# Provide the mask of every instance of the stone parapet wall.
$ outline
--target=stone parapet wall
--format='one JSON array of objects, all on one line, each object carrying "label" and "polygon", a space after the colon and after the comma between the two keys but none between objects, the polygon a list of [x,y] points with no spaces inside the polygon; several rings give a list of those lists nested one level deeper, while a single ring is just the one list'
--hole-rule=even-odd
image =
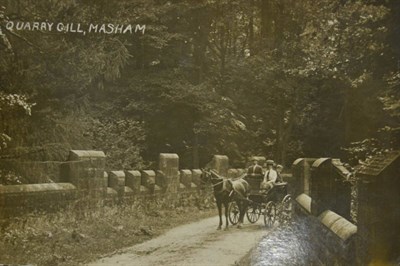
[{"label": "stone parapet wall", "polygon": [[[349,173],[338,159],[324,158],[319,159],[307,158],[296,160],[293,166],[292,176],[283,177],[289,182],[294,201],[296,213],[310,220],[309,226],[317,245],[322,264],[333,265],[366,265],[371,262],[378,261],[391,262],[400,256],[398,245],[400,238],[400,196],[398,192],[400,180],[400,152],[396,151],[378,156],[357,173],[359,179],[357,183],[358,195],[358,209],[357,226],[349,221],[350,192],[348,179]],[[82,206],[92,207],[117,204],[129,204],[135,201],[140,201],[145,204],[163,200],[172,206],[176,204],[192,204],[204,200],[212,204],[211,186],[203,182],[201,169],[179,169],[179,158],[177,154],[160,153],[158,170],[137,170],[125,171],[117,169],[110,171],[105,170],[106,156],[102,151],[70,151],[67,161],[55,164],[50,168],[55,172],[54,165],[59,165],[59,183],[48,183],[10,186],[0,185],[0,220],[37,211],[50,212],[69,207]],[[243,176],[246,170],[229,168],[229,157],[222,155],[216,155],[207,167],[216,170],[222,177],[235,179]],[[355,256],[362,259],[354,262]]]},{"label": "stone parapet wall", "polygon": [[134,194],[140,194],[141,192],[141,175],[140,171],[133,170],[131,171],[125,171],[125,186],[131,188]]},{"label": "stone parapet wall", "polygon": [[[400,177],[400,151],[387,151],[378,154],[369,159],[365,164],[361,165],[353,177],[356,181],[353,188],[358,192],[355,200],[357,205],[357,225],[350,222],[351,190],[350,178],[353,174],[348,171],[339,159],[326,158],[314,159],[305,159],[301,158],[295,161],[292,168],[294,192],[301,193],[295,200],[295,209],[297,213],[310,218],[312,222],[310,226],[315,235],[315,239],[320,243],[318,253],[324,254],[324,249],[326,254],[325,259],[321,259],[322,264],[333,265],[393,265],[399,261],[400,255],[400,250],[398,246],[400,242],[400,195],[399,191]],[[334,261],[335,256],[341,258],[338,262]]]},{"label": "stone parapet wall", "polygon": [[[64,183],[50,183],[10,186],[0,186],[0,219],[6,219],[13,216],[18,216],[37,211],[56,211],[64,207],[79,205],[91,208],[107,205],[120,204],[128,204],[138,200],[145,201],[158,199],[163,200],[167,199],[173,204],[176,200],[185,202],[206,195],[211,195],[201,180],[202,171],[198,169],[185,169],[179,170],[179,157],[175,154],[160,154],[158,170],[135,170],[125,171],[121,170],[105,171],[105,165],[106,155],[100,151],[91,151],[71,150],[66,162],[59,163],[59,179]],[[227,156],[221,156],[224,167],[227,167]]]},{"label": "stone parapet wall", "polygon": [[294,196],[298,196],[300,194],[305,193],[306,195],[310,195],[310,189],[311,183],[310,185],[311,168],[312,164],[316,161],[316,158],[300,158],[296,160],[295,160],[292,165],[292,170],[293,180],[292,178],[293,192]]},{"label": "stone parapet wall", "polygon": [[32,212],[38,212],[55,211],[66,207],[75,202],[78,198],[78,192],[75,186],[69,183],[45,183],[43,184],[16,185],[0,186],[0,219],[5,219],[12,216],[17,216]]},{"label": "stone parapet wall", "polygon": [[[318,263],[325,265],[354,265],[356,261],[357,226],[349,221],[344,217],[331,210],[331,208],[341,210],[337,204],[337,199],[340,193],[350,193],[350,191],[337,189],[343,185],[343,181],[347,181],[340,176],[336,170],[336,165],[341,161],[328,158],[313,159],[315,158],[300,158],[293,163],[292,170],[293,176],[291,179],[292,190],[295,196],[294,205],[295,214],[307,219],[308,232],[313,235],[309,238],[313,240],[312,246],[318,256]],[[350,202],[346,201],[341,203],[348,205],[350,206]],[[335,162],[335,166],[332,162]]]},{"label": "stone parapet wall", "polygon": [[357,226],[336,213],[332,211],[328,210],[323,211],[319,216],[314,216],[311,211],[311,206],[312,198],[304,193],[299,195],[294,202],[295,206],[294,205],[295,214],[307,219],[308,234],[313,234],[309,237],[314,242],[310,244],[314,250],[314,253],[318,255],[318,263],[322,265],[355,265],[356,261],[356,246],[358,237],[357,230]]},{"label": "stone parapet wall", "polygon": [[192,169],[192,183],[193,183],[198,187],[202,186],[201,175],[202,175],[202,171],[199,169]]},{"label": "stone parapet wall", "polygon": [[166,192],[170,193],[174,193],[178,192],[180,184],[179,181],[180,176],[179,171],[179,157],[177,154],[173,154],[161,153],[159,156],[159,173],[160,179],[164,183],[163,187],[165,191]]},{"label": "stone parapet wall", "polygon": [[122,201],[125,195],[125,181],[126,183],[125,176],[125,172],[123,171],[110,171],[108,174],[108,186],[116,191],[119,199]]},{"label": "stone parapet wall", "polygon": [[296,198],[296,202],[295,209],[297,213],[301,213],[307,215],[311,215],[311,199],[307,194],[303,193]]},{"label": "stone parapet wall", "polygon": [[397,265],[400,260],[400,247],[399,249],[400,238],[400,151],[390,151],[375,155],[367,164],[363,165],[356,174],[357,179],[358,201],[358,209],[357,218],[360,235],[358,245],[364,248],[357,250],[358,264],[363,265],[369,264],[378,265]]},{"label": "stone parapet wall", "polygon": [[96,205],[104,199],[106,195],[106,189],[108,185],[108,177],[104,174],[106,157],[104,153],[100,151],[90,151],[72,150],[69,154],[68,161],[61,165],[60,171],[61,173],[61,178],[63,182],[69,182],[76,186],[80,197],[95,205]]}]

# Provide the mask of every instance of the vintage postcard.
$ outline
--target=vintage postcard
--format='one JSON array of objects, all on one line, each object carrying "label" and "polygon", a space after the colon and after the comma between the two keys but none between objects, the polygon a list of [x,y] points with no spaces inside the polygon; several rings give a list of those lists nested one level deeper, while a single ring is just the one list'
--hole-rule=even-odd
[{"label": "vintage postcard", "polygon": [[400,1],[393,0],[52,0],[0,0],[0,265],[133,265],[137,266],[168,265],[195,266],[224,265],[400,265]]}]

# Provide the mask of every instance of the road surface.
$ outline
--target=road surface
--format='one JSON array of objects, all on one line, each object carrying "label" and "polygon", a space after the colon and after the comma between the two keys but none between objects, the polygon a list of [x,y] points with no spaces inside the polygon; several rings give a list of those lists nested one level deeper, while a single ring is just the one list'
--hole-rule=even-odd
[{"label": "road surface", "polygon": [[232,225],[228,230],[216,230],[218,223],[218,217],[211,217],[197,222],[184,225],[175,228],[158,237],[143,243],[125,249],[110,257],[105,257],[87,265],[92,266],[104,266],[117,265],[121,266],[134,265],[142,266],[165,265],[184,266],[197,265],[207,266],[214,265],[235,265],[254,247],[259,243],[262,238],[269,232],[262,223],[262,216],[256,224],[251,224],[246,221],[241,230]]}]

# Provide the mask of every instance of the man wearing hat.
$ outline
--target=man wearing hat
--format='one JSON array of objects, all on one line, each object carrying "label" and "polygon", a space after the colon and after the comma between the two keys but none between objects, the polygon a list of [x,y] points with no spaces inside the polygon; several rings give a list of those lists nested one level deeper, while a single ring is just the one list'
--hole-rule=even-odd
[{"label": "man wearing hat", "polygon": [[274,161],[272,160],[267,160],[266,162],[268,170],[265,172],[264,179],[260,187],[261,189],[265,189],[268,190],[272,188],[277,180],[278,174],[277,176],[277,172],[273,169],[274,163]]},{"label": "man wearing hat", "polygon": [[282,177],[282,173],[281,175],[283,168],[283,166],[279,164],[276,166],[277,178],[276,182],[278,183],[280,183],[284,182]]},{"label": "man wearing hat", "polygon": [[250,175],[258,175],[262,176],[263,174],[263,170],[261,166],[257,164],[259,163],[258,162],[257,158],[254,158],[253,156],[252,160],[252,164],[249,168],[248,166],[247,174]]}]

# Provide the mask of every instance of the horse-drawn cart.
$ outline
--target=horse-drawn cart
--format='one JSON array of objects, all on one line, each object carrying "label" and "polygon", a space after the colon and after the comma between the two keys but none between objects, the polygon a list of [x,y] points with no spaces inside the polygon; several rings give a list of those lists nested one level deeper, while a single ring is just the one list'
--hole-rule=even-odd
[{"label": "horse-drawn cart", "polygon": [[[246,212],[246,217],[250,223],[256,223],[262,214],[264,218],[264,222],[267,227],[272,227],[277,219],[279,223],[285,223],[291,219],[292,205],[292,200],[291,195],[287,191],[287,183],[284,182],[275,184],[274,187],[267,191],[260,188],[263,177],[259,175],[247,175],[244,179],[250,184],[250,192],[248,196],[248,206]],[[234,225],[238,223],[239,219],[239,208],[236,202],[231,202],[229,208],[229,220]]]}]

